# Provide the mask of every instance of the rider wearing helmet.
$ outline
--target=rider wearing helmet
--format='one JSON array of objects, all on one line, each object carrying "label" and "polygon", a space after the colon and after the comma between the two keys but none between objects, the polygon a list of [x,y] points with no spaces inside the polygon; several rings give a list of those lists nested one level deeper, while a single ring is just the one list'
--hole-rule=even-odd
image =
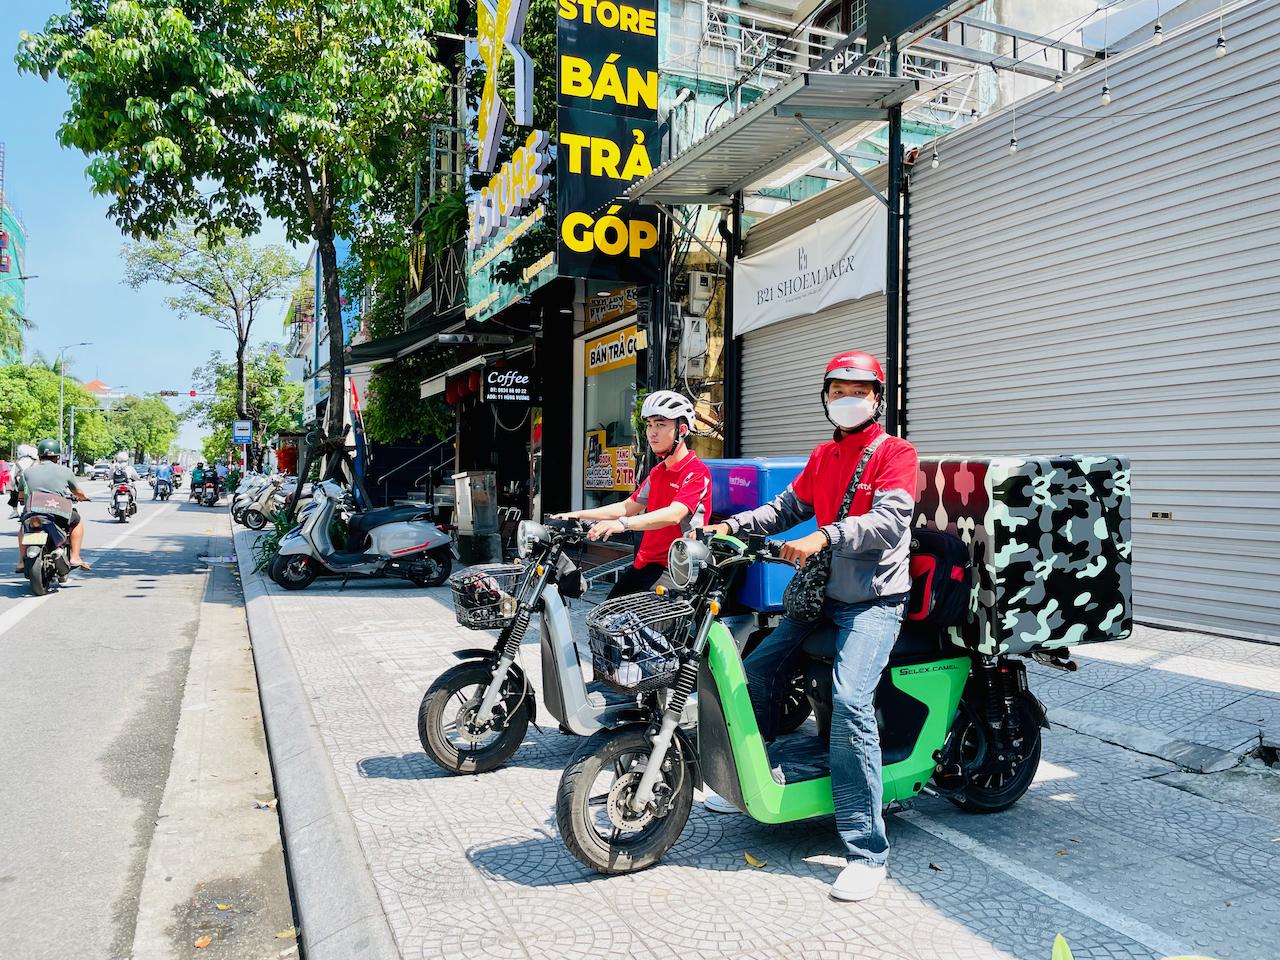
[{"label": "rider wearing helmet", "polygon": [[[78,485],[73,472],[68,468],[58,463],[62,453],[60,443],[53,439],[43,439],[37,445],[39,461],[24,470],[22,478],[22,493],[29,504],[32,493],[48,493],[82,502],[90,499]],[[71,568],[91,569],[90,565],[82,560],[81,551],[84,535],[84,528],[80,521],[79,512],[72,508],[68,516],[55,515],[55,520],[69,531]],[[16,571],[22,572],[23,566],[21,561],[23,556],[22,532],[19,528],[19,563]]]},{"label": "rider wearing helmet", "polygon": [[[820,396],[825,416],[835,429],[832,439],[816,447],[796,481],[769,504],[735,515],[716,527],[718,532],[767,534],[786,530],[816,515],[818,531],[785,544],[781,556],[801,566],[822,549],[834,550],[822,614],[811,624],[784,616],[774,631],[745,661],[748,689],[763,738],[774,738],[781,701],[799,664],[804,640],[817,628],[833,624],[836,634],[830,755],[837,828],[846,847],[848,864],[831,887],[834,898],[853,901],[872,898],[885,874],[888,846],[882,815],[881,754],[872,697],[897,637],[910,587],[909,563],[910,523],[915,500],[918,457],[908,441],[888,434],[879,424],[885,401],[885,377],[878,360],[864,352],[846,352],[830,360]],[[858,466],[865,459],[865,466],[846,515],[839,515]],[[736,808],[712,794],[705,802],[715,812],[737,812]]]},{"label": "rider wearing helmet", "polygon": [[16,459],[13,472],[9,497],[9,504],[11,508],[10,519],[17,518],[20,514],[18,507],[20,501],[21,479],[23,472],[38,461],[38,452],[35,446],[28,444],[19,444],[16,450]]},{"label": "rider wearing helmet", "polygon": [[632,567],[620,576],[608,598],[650,590],[666,570],[668,548],[672,543],[693,528],[701,527],[711,510],[711,479],[709,469],[686,445],[685,439],[693,426],[694,406],[686,397],[674,391],[660,390],[646,396],[641,410],[649,446],[659,461],[632,495],[623,501],[599,508],[558,515],[562,517],[601,521],[593,526],[588,535],[591,540],[601,540],[622,532],[638,531],[643,533]]}]

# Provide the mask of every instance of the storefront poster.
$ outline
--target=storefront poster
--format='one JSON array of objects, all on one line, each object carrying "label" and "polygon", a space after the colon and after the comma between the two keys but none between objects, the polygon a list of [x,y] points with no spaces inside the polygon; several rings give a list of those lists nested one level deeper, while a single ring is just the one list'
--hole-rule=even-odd
[{"label": "storefront poster", "polygon": [[735,262],[734,291],[734,333],[740,334],[795,317],[809,315],[830,306],[884,290],[886,267],[886,215],[884,206],[874,196],[831,215],[753,255]]},{"label": "storefront poster", "polygon": [[601,292],[587,298],[586,305],[585,328],[589,330],[623,318],[637,312],[642,294],[638,286],[629,286],[623,288]]},{"label": "storefront poster", "polygon": [[634,454],[631,446],[606,447],[606,430],[595,430],[586,432],[584,482],[585,489],[597,490],[632,491],[635,487],[635,471]]},{"label": "storefront poster", "polygon": [[618,200],[630,184],[648,175],[659,162],[658,109],[658,21],[656,0],[559,0],[557,21],[558,91],[557,205],[559,217],[558,262],[560,275],[628,282],[653,283],[660,271],[659,224],[657,209]]},{"label": "storefront poster", "polygon": [[647,333],[635,324],[622,329],[584,342],[584,374],[589,377],[622,367],[635,364],[638,352],[647,348]]}]

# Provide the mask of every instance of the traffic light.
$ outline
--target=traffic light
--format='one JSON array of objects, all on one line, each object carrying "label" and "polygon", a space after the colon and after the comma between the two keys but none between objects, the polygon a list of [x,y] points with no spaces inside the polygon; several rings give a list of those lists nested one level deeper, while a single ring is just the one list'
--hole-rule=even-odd
[{"label": "traffic light", "polygon": [[162,390],[158,391],[158,395],[162,397],[175,397],[179,396],[179,391],[175,390]]},{"label": "traffic light", "polygon": [[197,392],[194,388],[189,391],[189,396],[193,398],[197,396]]}]

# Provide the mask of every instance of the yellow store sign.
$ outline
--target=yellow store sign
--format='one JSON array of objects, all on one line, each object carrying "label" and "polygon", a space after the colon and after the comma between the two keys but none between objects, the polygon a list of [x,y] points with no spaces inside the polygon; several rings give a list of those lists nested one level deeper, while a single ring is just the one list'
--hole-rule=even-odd
[{"label": "yellow store sign", "polygon": [[635,364],[638,352],[647,348],[647,334],[635,324],[618,331],[584,342],[584,372],[588,377]]}]

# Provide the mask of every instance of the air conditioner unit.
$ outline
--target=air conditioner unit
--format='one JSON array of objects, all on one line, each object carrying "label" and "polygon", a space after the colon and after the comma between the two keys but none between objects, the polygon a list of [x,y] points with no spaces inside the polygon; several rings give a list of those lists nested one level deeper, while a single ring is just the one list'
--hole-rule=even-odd
[{"label": "air conditioner unit", "polygon": [[698,316],[687,316],[683,318],[682,332],[677,359],[679,369],[683,377],[701,378],[705,376],[708,341],[706,319]]},{"label": "air conditioner unit", "polygon": [[687,309],[693,316],[704,316],[709,306],[713,296],[715,285],[715,274],[704,271],[691,271],[688,276],[688,284]]}]

